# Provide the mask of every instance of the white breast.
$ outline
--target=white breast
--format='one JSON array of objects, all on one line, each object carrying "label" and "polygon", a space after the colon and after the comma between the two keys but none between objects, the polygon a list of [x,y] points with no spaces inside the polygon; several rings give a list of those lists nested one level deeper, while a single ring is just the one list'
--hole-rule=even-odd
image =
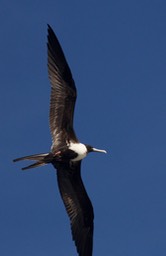
[{"label": "white breast", "polygon": [[74,159],[71,161],[77,161],[82,160],[85,156],[86,158],[87,153],[87,149],[85,145],[81,143],[73,143],[71,142],[69,146],[69,150],[70,149],[77,153],[79,155]]}]

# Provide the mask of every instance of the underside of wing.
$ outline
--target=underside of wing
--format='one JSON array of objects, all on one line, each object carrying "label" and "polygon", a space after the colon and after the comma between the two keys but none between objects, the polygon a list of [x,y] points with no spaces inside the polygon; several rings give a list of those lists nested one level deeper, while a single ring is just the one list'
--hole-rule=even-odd
[{"label": "underside of wing", "polygon": [[48,69],[49,77],[51,84],[51,89],[50,112],[50,128],[52,136],[53,142],[57,147],[62,146],[62,142],[65,142],[69,137],[77,142],[77,139],[73,129],[73,120],[74,110],[76,98],[76,89],[75,85],[70,69],[68,65],[61,47],[56,36],[55,35],[51,27],[48,24],[48,41],[47,45],[48,53]]},{"label": "underside of wing", "polygon": [[63,163],[55,164],[54,166],[57,170],[57,176],[60,193],[64,203],[66,209],[70,219],[73,239],[75,243],[79,256],[92,256],[93,240],[93,221],[94,217],[93,208],[90,200],[87,194],[81,178],[80,171],[81,161],[76,163],[71,168],[69,163]]}]

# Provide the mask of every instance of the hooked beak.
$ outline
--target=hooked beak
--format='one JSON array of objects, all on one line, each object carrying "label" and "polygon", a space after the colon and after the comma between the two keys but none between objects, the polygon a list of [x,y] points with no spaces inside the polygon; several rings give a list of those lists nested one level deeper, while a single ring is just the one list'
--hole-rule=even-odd
[{"label": "hooked beak", "polygon": [[92,148],[92,152],[107,153],[105,150],[98,149],[94,148]]}]

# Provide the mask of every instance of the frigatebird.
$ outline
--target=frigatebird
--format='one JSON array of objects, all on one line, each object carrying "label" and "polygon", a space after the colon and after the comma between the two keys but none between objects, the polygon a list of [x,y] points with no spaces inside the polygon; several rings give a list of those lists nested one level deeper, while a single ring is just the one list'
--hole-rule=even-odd
[{"label": "frigatebird", "polygon": [[92,256],[93,244],[93,231],[94,223],[93,225],[94,216],[93,207],[84,186],[81,177],[81,160],[90,152],[96,152],[107,153],[103,150],[97,149],[89,145],[80,143],[73,129],[73,122],[74,110],[77,93],[73,78],[62,49],[58,40],[50,25],[48,25],[47,47],[48,59],[48,72],[51,85],[50,114],[50,129],[52,137],[52,142],[51,151],[48,153],[44,153],[27,156],[15,159],[14,162],[22,160],[35,160],[36,162],[26,167],[22,168],[22,170],[26,170],[32,168],[41,166],[50,163],[57,169],[57,179],[60,192],[63,201],[68,215],[70,219],[73,240],[75,241],[76,248],[79,256]]}]

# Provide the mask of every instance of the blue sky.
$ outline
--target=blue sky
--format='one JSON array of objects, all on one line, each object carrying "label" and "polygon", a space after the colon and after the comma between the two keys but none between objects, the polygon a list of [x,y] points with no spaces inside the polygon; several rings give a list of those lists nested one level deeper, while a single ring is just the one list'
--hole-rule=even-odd
[{"label": "blue sky", "polygon": [[12,159],[25,155],[49,151],[51,144],[48,120],[50,87],[47,72],[47,55],[46,48],[47,22],[52,26],[60,41],[73,74],[78,90],[78,96],[75,114],[75,129],[81,141],[108,150],[108,155],[91,154],[83,161],[82,170],[82,175],[85,185],[94,207],[95,213],[94,256],[142,256],[153,255],[165,256],[166,248],[166,111],[166,2],[161,0],[119,1],[69,1],[65,0],[51,1],[6,1],[2,0],[0,8],[0,29],[1,33],[0,52],[0,64],[1,68],[0,83],[0,110],[1,128],[0,139],[1,144],[0,151],[1,158],[0,165],[0,200],[1,204],[0,217],[0,255],[5,256],[49,256],[55,255],[62,256],[77,254],[71,238],[69,221],[58,191],[55,171],[51,165],[25,172],[20,170],[27,162],[12,164]]}]

